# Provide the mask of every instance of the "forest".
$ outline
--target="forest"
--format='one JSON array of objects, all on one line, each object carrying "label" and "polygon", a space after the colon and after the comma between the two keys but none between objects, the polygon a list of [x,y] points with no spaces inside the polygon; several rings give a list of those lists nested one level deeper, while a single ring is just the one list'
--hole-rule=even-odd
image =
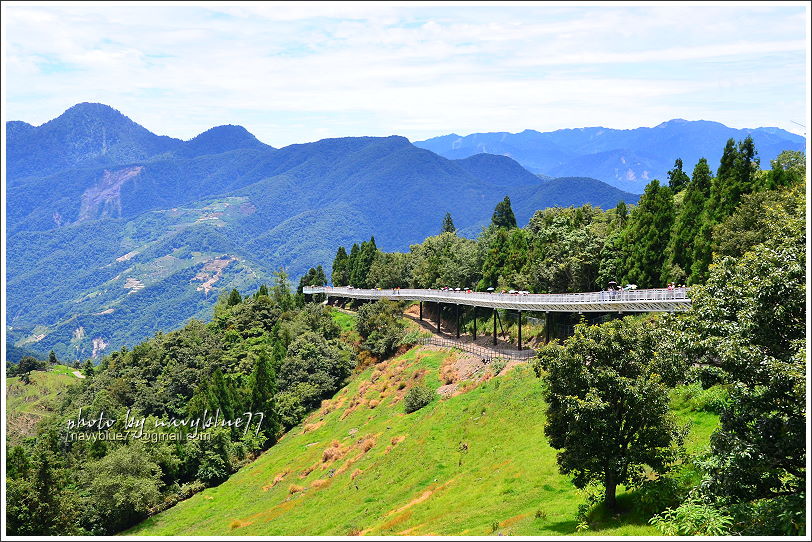
[{"label": "forest", "polygon": [[[547,408],[543,434],[558,452],[558,469],[589,495],[578,520],[589,529],[588,510],[599,504],[615,511],[617,486],[632,488],[646,507],[650,523],[666,535],[795,535],[805,533],[805,324],[805,155],[787,151],[762,170],[750,139],[728,142],[715,176],[706,160],[699,160],[689,177],[678,159],[665,185],[653,180],[636,206],[551,208],[536,212],[525,227],[519,228],[508,197],[496,205],[491,223],[475,240],[457,236],[450,212],[439,222],[440,233],[402,253],[380,252],[373,238],[346,249],[339,246],[331,271],[332,284],[360,287],[470,287],[555,292],[589,291],[604,288],[609,280],[650,288],[672,282],[689,284],[693,307],[686,314],[630,316],[597,326],[577,325],[572,336],[543,345],[533,362]],[[306,302],[301,287],[328,282],[323,266],[312,267],[294,290],[283,270],[276,273],[274,283],[250,293],[222,292],[210,323],[191,319],[184,327],[105,355],[97,366],[86,362],[82,381],[64,390],[55,413],[41,421],[34,435],[9,444],[6,465],[8,535],[108,535],[120,532],[204,489],[219,484],[273,445],[356,373],[417,341],[400,319],[404,306],[390,301],[364,304],[358,309],[356,330],[343,330],[323,304]],[[234,419],[246,412],[263,412],[263,421],[256,431],[228,425],[214,426],[208,440],[73,440],[65,433],[72,420],[101,415],[119,420],[142,416],[155,433],[190,433],[167,425],[171,419],[203,418],[214,411],[223,419]],[[720,414],[720,422],[706,451],[690,455],[681,444],[686,431],[668,411],[677,389],[683,401],[702,401]],[[26,358],[6,373],[25,379],[45,365]],[[426,399],[414,394],[406,410],[420,408]]]}]

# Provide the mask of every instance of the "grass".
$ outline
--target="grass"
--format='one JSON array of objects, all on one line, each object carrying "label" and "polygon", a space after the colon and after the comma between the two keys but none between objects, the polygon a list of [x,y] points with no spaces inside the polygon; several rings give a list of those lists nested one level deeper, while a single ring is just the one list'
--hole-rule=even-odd
[{"label": "grass", "polygon": [[22,383],[19,377],[6,378],[6,413],[7,435],[9,443],[15,444],[22,438],[33,435],[36,424],[44,417],[51,414],[60,398],[61,394],[71,385],[78,382],[78,378],[72,374],[73,369],[62,365],[55,365],[51,371],[31,371],[29,384]]},{"label": "grass", "polygon": [[[545,406],[541,398],[540,383],[529,365],[522,365],[450,399],[436,400],[414,413],[404,415],[403,398],[411,386],[422,383],[435,388],[440,385],[439,370],[448,351],[415,347],[403,355],[366,369],[272,448],[218,487],[210,488],[127,531],[129,535],[452,535],[576,535],[576,513],[585,496],[557,471],[556,454],[543,436]],[[592,529],[582,534],[607,536],[660,534],[633,512],[616,517],[595,512]],[[677,414],[694,424],[690,438],[694,446],[704,446],[717,419],[710,413],[682,411]],[[620,490],[620,505],[631,507],[630,495]]]}]

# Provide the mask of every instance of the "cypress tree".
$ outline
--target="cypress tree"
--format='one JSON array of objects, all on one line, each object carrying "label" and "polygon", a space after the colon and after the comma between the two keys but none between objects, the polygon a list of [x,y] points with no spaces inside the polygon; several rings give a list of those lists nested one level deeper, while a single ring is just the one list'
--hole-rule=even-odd
[{"label": "cypress tree", "polygon": [[499,228],[513,228],[517,227],[516,219],[511,206],[510,198],[506,195],[504,199],[496,205],[492,218],[492,226]]},{"label": "cypress tree", "polygon": [[[701,158],[694,168],[692,177],[685,190],[685,194],[679,214],[675,220],[674,230],[669,249],[669,256],[671,267],[677,266],[687,276],[692,274],[692,266],[697,257],[701,260],[706,259],[702,253],[705,248],[709,248],[709,244],[698,238],[702,224],[707,219],[704,208],[709,197],[712,178],[711,171],[705,158]],[[697,243],[703,245],[698,248]]]},{"label": "cypress tree", "polygon": [[279,428],[278,417],[275,412],[274,397],[276,393],[276,374],[269,354],[265,348],[261,348],[256,354],[254,368],[251,378],[251,403],[250,408],[253,413],[262,412],[264,416],[262,429],[264,434],[274,440]]},{"label": "cypress tree", "polygon": [[683,170],[683,162],[681,158],[675,160],[674,168],[667,173],[669,180],[669,186],[673,192],[675,194],[681,191],[689,182],[689,177]]},{"label": "cypress tree", "polygon": [[356,269],[359,256],[360,252],[360,248],[357,243],[354,243],[349,254],[347,262],[347,278],[348,284],[353,286],[358,287],[355,281],[357,280],[357,273]]},{"label": "cypress tree", "polygon": [[447,212],[444,217],[441,227],[440,233],[455,233],[456,231],[450,212]]},{"label": "cypress tree", "polygon": [[628,244],[624,248],[625,257],[626,281],[635,283],[644,288],[661,287],[667,279],[668,273],[666,266],[666,252],[669,242],[674,219],[673,198],[670,188],[660,185],[659,180],[653,180],[646,186],[645,191],[630,218],[625,240]]},{"label": "cypress tree", "polygon": [[234,306],[241,303],[242,299],[239,293],[236,289],[232,289],[229,295],[227,302],[227,306]]},{"label": "cypress tree", "polygon": [[334,261],[333,261],[331,278],[333,286],[346,286],[349,280],[348,273],[348,264],[349,258],[344,247],[340,246],[337,251]]}]

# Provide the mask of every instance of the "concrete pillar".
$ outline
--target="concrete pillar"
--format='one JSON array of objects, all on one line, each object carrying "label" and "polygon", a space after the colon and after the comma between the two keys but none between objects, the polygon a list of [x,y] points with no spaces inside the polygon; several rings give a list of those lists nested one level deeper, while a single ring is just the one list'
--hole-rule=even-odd
[{"label": "concrete pillar", "polygon": [[473,340],[476,341],[477,327],[476,329],[477,323],[477,308],[475,305],[473,308]]},{"label": "concrete pillar", "polygon": [[442,303],[438,302],[437,305],[437,330],[438,334],[441,334],[441,315]]},{"label": "concrete pillar", "polygon": [[459,304],[457,304],[456,307],[456,338],[459,339],[460,337],[460,311]]}]

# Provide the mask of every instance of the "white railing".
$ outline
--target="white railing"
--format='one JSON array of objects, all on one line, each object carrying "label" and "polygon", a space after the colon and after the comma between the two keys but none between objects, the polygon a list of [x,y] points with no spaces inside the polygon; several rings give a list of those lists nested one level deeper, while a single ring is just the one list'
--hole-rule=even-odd
[{"label": "white railing", "polygon": [[436,302],[495,308],[536,311],[571,312],[667,312],[688,310],[691,302],[686,288],[626,290],[619,291],[613,290],[583,293],[547,294],[519,294],[426,289],[362,289],[346,287],[310,286],[303,289],[304,294],[324,294],[330,297],[343,297],[363,299],[377,299],[386,298]]}]

